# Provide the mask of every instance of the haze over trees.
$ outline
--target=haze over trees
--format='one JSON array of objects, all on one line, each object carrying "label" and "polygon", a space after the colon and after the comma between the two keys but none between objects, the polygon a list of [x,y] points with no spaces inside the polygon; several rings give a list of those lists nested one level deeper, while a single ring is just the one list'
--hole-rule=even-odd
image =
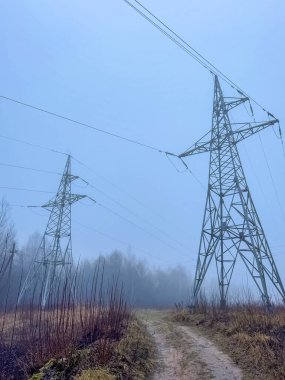
[{"label": "haze over trees", "polygon": [[[189,296],[190,288],[190,279],[185,270],[181,267],[170,268],[166,270],[156,269],[150,268],[146,263],[131,255],[125,255],[119,251],[115,251],[108,256],[99,256],[96,260],[90,261],[86,260],[80,265],[80,269],[84,275],[82,280],[88,285],[88,280],[100,262],[104,264],[101,267],[104,272],[104,281],[106,288],[114,279],[123,285],[124,294],[130,305],[137,307],[170,307],[179,301],[187,301]],[[83,290],[87,287],[83,285]]]},{"label": "haze over trees", "polygon": [[[79,297],[88,300],[92,291],[92,279],[96,270],[99,268],[98,277],[102,279],[102,283],[103,289],[108,289],[115,280],[117,284],[122,287],[125,298],[132,307],[171,307],[178,302],[187,302],[189,298],[191,283],[190,278],[185,269],[179,266],[167,269],[152,268],[147,263],[132,255],[115,250],[111,253],[106,255],[98,255],[95,247],[94,252],[94,259],[85,259],[78,263],[74,263],[74,275],[78,284]],[[34,259],[41,241],[41,236],[39,232],[36,232],[29,237],[26,244],[20,248],[16,244],[16,234],[11,220],[9,216],[9,205],[3,200],[1,204],[0,215],[0,282],[1,286],[0,301],[1,307],[10,307],[16,304],[19,291]],[[80,254],[84,257],[84,251]]]}]

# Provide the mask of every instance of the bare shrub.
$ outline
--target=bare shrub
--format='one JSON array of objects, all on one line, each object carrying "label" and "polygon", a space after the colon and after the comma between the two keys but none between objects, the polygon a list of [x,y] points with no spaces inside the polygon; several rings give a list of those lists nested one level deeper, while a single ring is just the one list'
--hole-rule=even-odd
[{"label": "bare shrub", "polygon": [[130,315],[126,304],[123,298],[122,289],[115,280],[108,289],[103,289],[103,276],[99,279],[96,270],[92,280],[92,291],[90,297],[84,300],[75,300],[65,286],[59,291],[57,296],[53,297],[46,309],[42,309],[39,303],[33,299],[26,305],[17,306],[12,310],[5,309],[0,315],[0,379],[26,379],[35,371],[52,359],[62,361],[62,366],[71,370],[77,365],[76,349],[90,346],[94,351],[97,363],[104,363],[108,361],[112,352],[113,342],[119,340],[127,327]]}]

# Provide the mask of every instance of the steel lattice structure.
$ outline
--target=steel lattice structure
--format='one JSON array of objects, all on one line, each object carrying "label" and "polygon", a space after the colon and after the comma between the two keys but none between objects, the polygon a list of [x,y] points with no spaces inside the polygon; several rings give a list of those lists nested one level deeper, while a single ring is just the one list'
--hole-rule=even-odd
[{"label": "steel lattice structure", "polygon": [[18,300],[20,303],[27,292],[34,292],[36,287],[40,287],[40,302],[43,309],[47,305],[50,297],[54,296],[60,282],[65,284],[72,293],[72,296],[75,296],[72,284],[71,275],[71,269],[73,260],[72,255],[71,226],[71,208],[72,204],[85,197],[85,195],[71,194],[71,183],[80,177],[71,174],[71,157],[68,156],[64,171],[55,197],[41,207],[45,208],[50,211],[50,214],[44,235],[31,268],[21,290]]},{"label": "steel lattice structure", "polygon": [[194,299],[196,299],[212,259],[215,258],[218,276],[221,305],[225,306],[229,287],[237,257],[240,256],[261,294],[263,300],[266,305],[270,307],[270,299],[268,291],[268,283],[271,282],[285,302],[285,291],[252,198],[245,176],[237,147],[237,143],[279,122],[269,113],[270,120],[262,123],[250,122],[239,125],[239,129],[234,129],[229,116],[230,110],[250,100],[246,97],[238,98],[224,98],[218,79],[215,75],[214,101],[213,105],[212,130],[178,157],[183,158],[205,152],[210,152],[210,162],[207,197],[203,221],[194,286]]}]

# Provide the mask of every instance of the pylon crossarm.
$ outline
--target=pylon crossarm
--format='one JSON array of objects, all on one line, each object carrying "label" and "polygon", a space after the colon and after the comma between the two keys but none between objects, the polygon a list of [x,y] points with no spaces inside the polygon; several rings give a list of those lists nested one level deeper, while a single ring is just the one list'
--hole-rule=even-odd
[{"label": "pylon crossarm", "polygon": [[211,131],[205,134],[205,135],[189,148],[178,156],[180,158],[181,158],[197,154],[202,153],[208,152],[210,151],[211,141],[210,134],[211,136]]},{"label": "pylon crossarm", "polygon": [[[233,143],[236,144],[245,139],[269,127],[279,123],[279,119],[274,119],[268,121],[256,124],[251,122],[243,123],[241,127],[237,130],[233,130],[229,133],[233,136]],[[227,134],[220,138],[219,144],[211,139],[207,140],[205,138],[209,136],[211,132],[209,132],[205,135],[188,149],[177,157],[182,158],[190,156],[197,154],[209,152],[217,149],[221,147],[224,143],[224,142],[228,141],[228,136]],[[231,124],[234,125],[234,123]]]},{"label": "pylon crossarm", "polygon": [[274,125],[280,121],[278,119],[274,119],[266,122],[258,123],[260,124],[253,125],[253,123],[245,123],[243,126],[236,130],[232,131],[235,143],[237,143],[261,131],[269,127]]},{"label": "pylon crossarm", "polygon": [[86,195],[71,194],[71,195],[65,198],[63,203],[61,199],[59,200],[55,199],[48,202],[41,206],[43,208],[49,208],[58,207],[64,203],[64,205],[70,205],[84,198],[86,198]]},{"label": "pylon crossarm", "polygon": [[238,106],[250,100],[246,97],[244,98],[224,98],[225,100],[225,104],[227,111],[229,111]]}]

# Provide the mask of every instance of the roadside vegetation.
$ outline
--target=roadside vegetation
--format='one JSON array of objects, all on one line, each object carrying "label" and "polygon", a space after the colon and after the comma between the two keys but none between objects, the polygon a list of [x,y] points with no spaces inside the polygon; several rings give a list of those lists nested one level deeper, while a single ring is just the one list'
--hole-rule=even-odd
[{"label": "roadside vegetation", "polygon": [[176,309],[173,314],[173,319],[195,327],[208,336],[220,346],[243,370],[247,379],[255,379],[268,380],[285,379],[285,309],[282,305],[274,307],[273,311],[269,312],[260,304],[252,302],[247,302],[231,304],[225,309],[220,308],[217,303],[208,301],[201,298],[195,307],[185,307],[181,304],[176,306]]},{"label": "roadside vegetation", "polygon": [[88,301],[73,301],[67,291],[59,292],[60,296],[43,310],[33,299],[27,304],[5,309],[0,312],[0,379],[31,380],[84,379],[106,379],[145,379],[152,370],[154,353],[152,342],[145,329],[136,319],[124,300],[122,289],[115,281],[106,292],[102,286],[102,277],[98,280],[98,269],[94,276],[91,295]]},{"label": "roadside vegetation", "polygon": [[[101,256],[92,261],[80,263],[72,271],[70,276],[71,282],[67,283],[59,276],[56,281],[56,286],[45,307],[41,307],[40,300],[43,290],[41,277],[21,302],[17,302],[21,288],[40,242],[40,237],[36,233],[24,248],[18,249],[16,242],[16,234],[9,216],[9,205],[3,200],[0,204],[0,374],[0,380],[56,380],[60,379],[99,380],[115,380],[146,379],[153,369],[155,352],[152,341],[145,328],[135,317],[130,305],[129,294],[131,284],[137,281],[139,287],[139,276],[146,276],[146,272],[134,258],[124,259],[123,254],[115,253],[105,258]],[[126,288],[121,273],[131,267],[132,281]]]}]

